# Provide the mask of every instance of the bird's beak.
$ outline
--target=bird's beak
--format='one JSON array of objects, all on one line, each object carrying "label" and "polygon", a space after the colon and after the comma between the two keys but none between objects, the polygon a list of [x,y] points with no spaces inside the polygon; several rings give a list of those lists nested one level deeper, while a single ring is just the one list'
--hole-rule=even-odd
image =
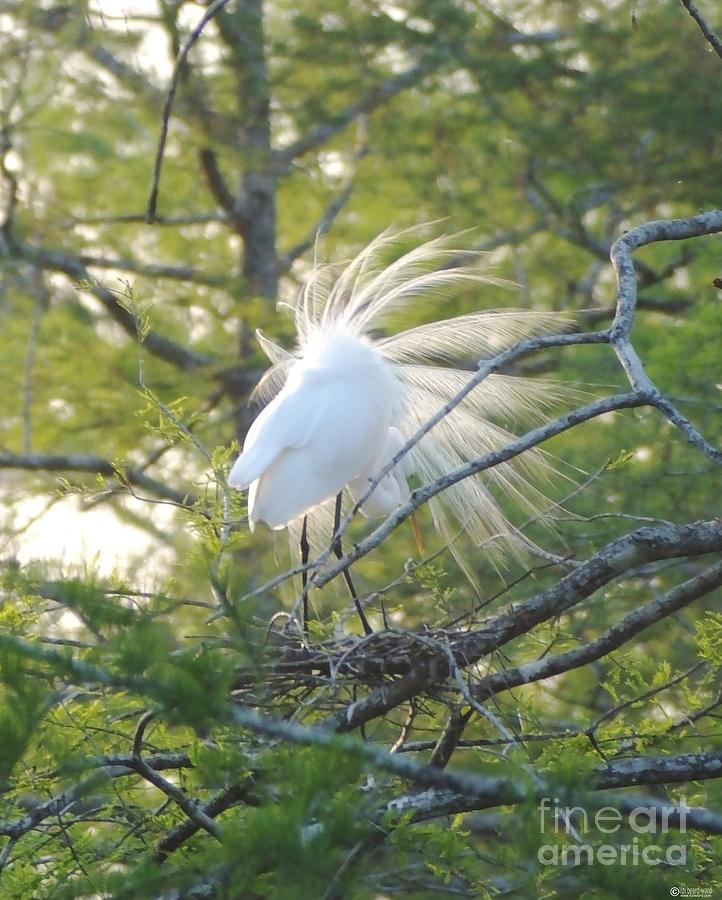
[{"label": "bird's beak", "polygon": [[414,511],[409,515],[409,520],[414,537],[417,549],[420,557],[423,557],[424,554],[422,538],[418,523]]}]

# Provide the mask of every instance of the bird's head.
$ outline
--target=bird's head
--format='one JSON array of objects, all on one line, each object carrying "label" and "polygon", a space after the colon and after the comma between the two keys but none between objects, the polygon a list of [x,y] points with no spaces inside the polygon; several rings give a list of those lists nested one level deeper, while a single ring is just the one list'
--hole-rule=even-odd
[{"label": "bird's head", "polygon": [[340,373],[353,369],[380,366],[384,364],[383,357],[376,350],[368,339],[337,324],[316,328],[310,331],[301,348],[301,359],[304,365],[310,368],[320,368],[332,370]]}]

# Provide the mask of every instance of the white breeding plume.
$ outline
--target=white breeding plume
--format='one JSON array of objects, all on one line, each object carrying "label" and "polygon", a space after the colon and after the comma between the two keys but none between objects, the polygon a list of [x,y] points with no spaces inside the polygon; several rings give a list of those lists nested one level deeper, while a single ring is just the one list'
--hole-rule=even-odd
[{"label": "white breeding plume", "polygon": [[[468,381],[469,373],[451,366],[454,361],[487,358],[519,340],[564,327],[567,323],[561,314],[527,310],[487,310],[427,324],[385,337],[379,336],[394,312],[425,299],[441,303],[457,285],[500,283],[480,270],[479,255],[453,248],[456,238],[442,237],[418,245],[389,264],[387,260],[398,243],[419,231],[384,232],[345,267],[317,266],[292,307],[298,346],[289,352],[258,333],[260,344],[273,364],[257,388],[256,396],[267,404],[252,425],[228,481],[233,488],[249,488],[248,513],[250,526],[261,520],[274,529],[290,526],[293,533],[307,529],[312,546],[329,546],[335,499],[344,491],[356,501],[367,489],[371,478],[392,459],[409,437]],[[408,477],[415,475],[422,482],[432,481],[465,462],[502,447],[515,437],[506,427],[539,420],[565,392],[557,383],[542,379],[491,374],[432,429],[379,484],[360,509],[367,516],[386,516],[409,497]],[[445,540],[453,544],[449,514],[477,545],[485,544],[493,552],[518,552],[530,545],[508,519],[497,500],[505,498],[531,518],[551,505],[536,485],[548,480],[554,469],[545,453],[532,450],[454,485],[429,502],[435,526]],[[455,266],[460,254],[474,265]]]}]

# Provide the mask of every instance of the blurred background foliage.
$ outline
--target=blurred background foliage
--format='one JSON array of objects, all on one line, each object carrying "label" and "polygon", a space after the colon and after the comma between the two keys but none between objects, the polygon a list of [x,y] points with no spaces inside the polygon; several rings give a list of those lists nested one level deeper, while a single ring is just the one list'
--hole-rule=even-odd
[{"label": "blurred background foliage", "polygon": [[[129,750],[136,718],[148,702],[163,714],[149,729],[152,745],[200,755],[209,729],[218,725],[236,665],[254,666],[268,616],[290,602],[275,592],[239,602],[287,566],[285,550],[262,528],[251,537],[242,524],[222,545],[225,518],[243,519],[244,499],[225,509],[219,479],[251,419],[247,399],[266,362],[252,336],[256,327],[288,346],[292,329],[274,302],[296,292],[312,262],[314,231],[323,224],[322,257],[346,259],[384,228],[437,220],[436,232],[469,230],[460,242],[488,251],[494,270],[514,286],[465,290],[436,308],[412,312],[401,325],[500,306],[564,310],[586,327],[608,324],[616,295],[608,247],[625,229],[655,217],[687,216],[722,204],[722,67],[679,2],[421,0],[271,0],[257,1],[231,3],[205,29],[180,80],[162,169],[157,223],[144,222],[163,103],[177,52],[207,7],[194,2],[99,0],[57,4],[4,0],[0,4],[4,224],[0,236],[0,483],[4,633],[43,650],[33,662],[9,642],[3,651],[2,776],[10,811],[61,790],[89,758]],[[167,896],[216,870],[228,896],[320,897],[355,840],[343,810],[358,803],[356,762],[307,751],[267,751],[253,762],[276,781],[272,800],[227,823],[237,834],[238,859],[200,839],[158,871],[146,853],[182,816],[140,782],[125,786],[107,823],[33,831],[23,838],[2,874],[5,896]],[[528,527],[545,549],[582,558],[645,519],[686,522],[719,514],[720,476],[656,411],[643,409],[599,418],[549,443],[573,480],[548,488],[559,509],[557,535]],[[713,444],[722,441],[720,257],[718,239],[650,246],[639,252],[640,303],[633,339],[649,373]],[[582,871],[571,884],[534,865],[538,835],[525,832],[499,850],[457,825],[397,835],[353,889],[360,898],[394,890],[422,898],[451,887],[519,891],[519,896],[641,896],[641,883],[616,870],[602,887]],[[583,728],[614,704],[691,667],[699,658],[695,625],[716,602],[711,595],[646,634],[643,646],[499,700],[499,713],[529,733]],[[385,599],[394,624],[404,628],[442,624],[468,611],[474,595],[447,554],[403,579],[415,545],[402,529],[354,570],[364,592],[398,581]],[[699,564],[683,560],[643,570],[574,617],[545,625],[516,644],[507,665],[588,640],[653,591],[663,591]],[[700,676],[665,692],[668,711],[632,705],[597,737],[611,745],[633,732],[637,747],[700,749],[694,730],[658,738],[669,710],[702,708],[715,693],[719,659],[712,658]],[[517,371],[554,377],[594,396],[624,388],[624,376],[608,347],[579,347],[524,360]],[[495,569],[467,547],[492,611],[560,577],[554,567]],[[120,473],[133,466],[161,486],[126,486],[98,464],[84,473],[57,460],[28,464],[39,454],[92,455]],[[194,355],[179,361],[136,341],[113,302]],[[109,673],[116,689],[83,690],[79,699],[57,686],[80,659]],[[228,760],[212,759],[183,776],[196,794],[215,787]],[[332,587],[315,601],[327,631],[347,604]],[[566,748],[578,768],[591,748],[553,741],[539,745],[540,766]],[[481,773],[501,765],[499,757],[467,752],[462,761]],[[714,841],[697,848],[696,864],[717,873]],[[446,705],[429,699],[424,728],[437,731]],[[393,742],[398,718],[374,723],[373,738]],[[327,826],[318,848],[302,829],[320,820]],[[422,510],[427,553],[438,548]],[[120,789],[114,781],[96,787],[101,797]],[[238,747],[231,733],[217,746]]]}]

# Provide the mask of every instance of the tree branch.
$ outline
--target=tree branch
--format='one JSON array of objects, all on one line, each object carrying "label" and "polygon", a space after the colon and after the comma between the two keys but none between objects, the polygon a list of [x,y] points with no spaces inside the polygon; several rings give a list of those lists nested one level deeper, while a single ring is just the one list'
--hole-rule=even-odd
[{"label": "tree branch", "polygon": [[[466,811],[516,803],[534,797],[548,796],[552,790],[559,790],[558,785],[546,783],[542,775],[530,776],[528,783],[519,778],[481,776],[445,770],[417,763],[367,742],[339,735],[325,728],[304,726],[294,722],[266,717],[243,707],[236,707],[233,714],[236,722],[254,732],[302,746],[332,747],[359,758],[375,768],[401,778],[410,780],[419,787],[427,789],[426,794],[416,794],[411,802],[426,805],[432,798],[436,807],[443,798],[444,815],[451,811]],[[648,757],[614,760],[592,770],[589,775],[590,788],[600,790],[644,784],[678,783],[722,777],[722,750],[705,753],[690,753],[672,757]],[[386,812],[406,813],[408,805],[402,797],[386,804]]]},{"label": "tree branch", "polygon": [[276,151],[274,155],[276,165],[279,171],[285,171],[296,158],[324,144],[363,114],[371,112],[406,89],[418,83],[426,76],[441,66],[448,58],[446,54],[439,52],[419,61],[404,71],[375,86],[361,98],[344,109],[311,129],[303,136],[287,147]]},{"label": "tree branch", "polygon": [[[449,646],[458,666],[467,667],[543,622],[557,617],[575,606],[611,581],[643,564],[660,560],[722,552],[722,520],[710,520],[680,526],[669,524],[641,528],[611,542],[558,582],[515,607],[511,612],[499,614],[474,631],[440,635]],[[440,653],[428,659],[415,659],[402,678],[383,685],[325,720],[326,727],[342,732],[350,731],[410,700],[413,696],[446,679],[450,671],[448,660]],[[719,568],[714,567],[689,584],[681,585],[659,600],[670,607],[714,588],[718,584]],[[487,689],[483,696],[505,689],[504,672],[482,679],[480,685],[493,685],[493,690]],[[545,659],[522,669],[530,679],[536,665],[543,671]],[[644,608],[631,621],[636,624],[650,614],[650,609]],[[399,652],[398,647],[390,649],[390,660],[398,660]],[[376,664],[374,671],[394,672],[393,663],[385,669]],[[357,660],[356,671],[362,671]],[[627,621],[623,627],[632,627]]]},{"label": "tree branch", "polygon": [[[120,754],[94,758],[87,760],[86,765],[95,769],[91,775],[45,802],[34,806],[23,818],[13,821],[0,821],[0,835],[4,835],[16,840],[20,838],[46,819],[68,811],[74,803],[86,796],[111,778],[137,774],[131,755]],[[185,768],[193,765],[186,754],[155,754],[147,757],[146,764],[156,770]]]},{"label": "tree branch", "polygon": [[708,24],[696,5],[692,0],[681,0],[682,4],[696,23],[703,35],[717,55],[722,59],[722,41]]},{"label": "tree branch", "polygon": [[177,59],[170,85],[165,101],[161,118],[161,129],[158,141],[148,204],[148,222],[152,224],[156,215],[162,165],[173,103],[187,56],[208,22],[224,7],[229,0],[213,0],[185,42]]},{"label": "tree branch", "polygon": [[[722,834],[722,816],[707,809],[696,807],[678,807],[674,803],[646,795],[612,794],[600,793],[594,795],[595,806],[601,808],[610,806],[628,815],[635,809],[644,808],[656,809],[660,813],[666,811],[668,826],[676,828],[700,830],[709,834]],[[389,811],[411,814],[411,822],[419,822],[463,812],[469,812],[488,807],[480,807],[457,795],[453,791],[439,790],[430,790],[398,797],[388,803]],[[684,822],[681,817],[682,808],[684,812]],[[554,787],[558,793],[560,787]],[[537,797],[542,799],[543,793]]]},{"label": "tree branch", "polygon": [[483,700],[492,694],[553,676],[590,663],[605,656],[648,627],[722,585],[722,562],[711,567],[701,574],[692,578],[649,603],[634,610],[597,638],[574,650],[548,657],[483,677],[473,687],[473,695]]},{"label": "tree branch", "polygon": [[[210,819],[215,819],[223,812],[240,802],[250,806],[260,806],[260,800],[252,792],[251,782],[247,784],[234,785],[220,792],[209,801],[200,807],[203,813]],[[200,830],[199,824],[189,818],[175,827],[163,838],[158,842],[152,859],[159,864]]]},{"label": "tree branch", "polygon": [[[401,505],[364,539],[354,546],[339,560],[316,572],[309,580],[309,586],[321,587],[333,579],[355,561],[362,558],[374,549],[394,530],[419,507],[457,482],[508,460],[584,422],[614,410],[633,408],[649,404],[648,398],[639,393],[617,395],[595,401],[530,431],[498,450],[457,467],[435,481],[413,491],[409,500]],[[385,468],[390,470],[412,444],[431,428],[424,425]],[[496,368],[495,363],[485,365],[482,369]],[[364,494],[356,505],[360,506],[367,498]],[[521,352],[506,351],[511,356],[519,356]],[[316,564],[323,564],[326,560],[324,554]],[[457,402],[458,393],[448,406]],[[522,342],[529,346],[537,341]],[[569,335],[569,339],[583,336]],[[569,340],[569,344],[582,342]],[[502,354],[494,360],[508,355]],[[475,376],[471,381],[478,383]],[[378,481],[376,476],[371,485]]]},{"label": "tree branch", "polygon": [[227,213],[229,218],[234,224],[237,231],[241,232],[246,220],[243,214],[239,200],[231,191],[219,167],[217,154],[210,147],[202,147],[199,152],[199,160],[210,190],[212,194],[222,209]]},{"label": "tree branch", "polygon": [[316,240],[322,235],[328,232],[336,218],[350,198],[353,188],[352,182],[350,178],[342,189],[332,200],[326,209],[314,225],[306,238],[299,242],[279,257],[278,262],[278,269],[279,275],[287,272],[295,261],[313,246]]},{"label": "tree branch", "polygon": [[116,258],[99,256],[92,254],[80,253],[77,257],[80,263],[91,268],[116,269],[127,271],[149,278],[175,280],[216,287],[227,287],[230,279],[223,275],[214,275],[202,272],[191,266],[180,266],[158,263],[145,263],[125,258]]},{"label": "tree branch", "polygon": [[153,785],[175,803],[198,828],[204,830],[213,837],[220,841],[220,833],[217,825],[211,816],[200,806],[183,790],[163,776],[143,759],[140,754],[134,754],[131,758],[131,763],[130,767],[148,782]]},{"label": "tree branch", "polygon": [[13,469],[29,471],[60,472],[75,472],[100,475],[117,480],[122,484],[130,485],[146,490],[155,496],[183,506],[191,506],[197,502],[197,497],[190,493],[177,490],[149,476],[132,466],[118,468],[109,459],[89,454],[49,454],[39,453],[17,454],[0,450],[0,469]]},{"label": "tree branch", "polygon": [[[113,319],[132,339],[137,339],[137,324],[134,316],[119,303],[116,295],[96,279],[92,277],[79,257],[60,251],[47,250],[21,241],[12,235],[12,246],[17,254],[40,268],[61,272],[74,280],[95,296]],[[166,337],[151,329],[144,338],[143,347],[149,353],[183,370],[192,370],[209,366],[212,361],[210,357],[188,348]]]},{"label": "tree branch", "polygon": [[686,219],[657,220],[645,223],[629,231],[614,243],[609,254],[617,277],[618,286],[617,311],[609,332],[609,340],[634,390],[646,394],[650,403],[662,412],[675,426],[681,430],[692,444],[715,462],[722,463],[722,451],[708,443],[699,432],[662,394],[649,378],[630,340],[630,335],[637,303],[637,280],[633,256],[634,250],[653,242],[679,240],[722,232],[722,210],[715,210]]}]

